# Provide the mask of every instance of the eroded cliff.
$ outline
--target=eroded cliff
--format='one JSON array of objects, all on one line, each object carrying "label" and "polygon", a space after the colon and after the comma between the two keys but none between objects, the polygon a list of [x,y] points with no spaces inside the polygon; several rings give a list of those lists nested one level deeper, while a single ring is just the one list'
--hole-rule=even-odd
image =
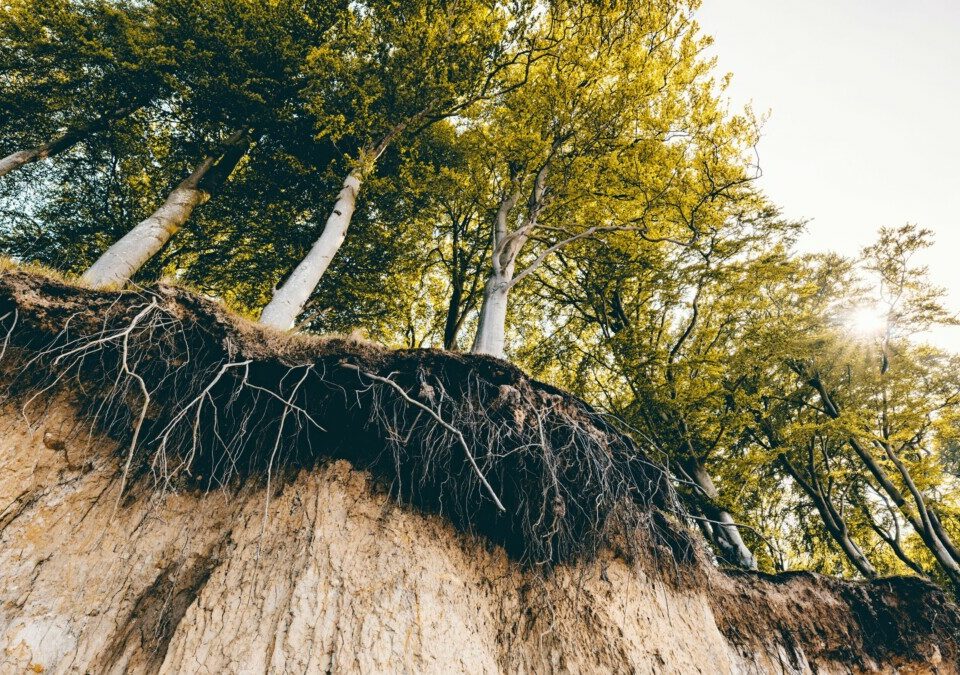
[{"label": "eroded cliff", "polygon": [[[960,611],[940,590],[912,578],[854,584],[812,575],[729,575],[711,565],[682,521],[660,470],[584,405],[492,360],[385,352],[342,341],[295,341],[253,329],[204,301],[170,288],[121,295],[89,292],[21,273],[0,276],[5,401],[0,418],[0,672],[863,672],[958,672]],[[447,424],[462,431],[474,465]],[[309,388],[306,372],[323,373]],[[541,447],[524,450],[532,437]]]}]

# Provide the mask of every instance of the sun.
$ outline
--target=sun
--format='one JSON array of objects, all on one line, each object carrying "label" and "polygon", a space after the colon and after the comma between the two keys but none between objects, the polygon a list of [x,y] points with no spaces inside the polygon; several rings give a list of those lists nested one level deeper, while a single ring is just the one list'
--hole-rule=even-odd
[{"label": "sun", "polygon": [[864,337],[875,337],[880,335],[887,329],[887,314],[880,307],[873,305],[868,305],[854,308],[850,313],[848,321],[850,326],[855,333]]}]

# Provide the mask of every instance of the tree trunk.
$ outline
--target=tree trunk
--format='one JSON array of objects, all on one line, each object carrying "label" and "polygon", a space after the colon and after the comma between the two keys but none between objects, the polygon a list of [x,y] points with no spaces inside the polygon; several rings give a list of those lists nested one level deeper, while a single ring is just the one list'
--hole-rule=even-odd
[{"label": "tree trunk", "polygon": [[292,329],[298,317],[345,239],[354,211],[362,180],[359,172],[355,170],[347,175],[332,211],[325,224],[323,231],[310,250],[283,285],[274,291],[273,297],[264,309],[259,320],[261,324],[284,330]]},{"label": "tree trunk", "polygon": [[[354,169],[346,177],[330,215],[319,238],[315,242],[306,256],[298,265],[282,286],[274,290],[273,296],[260,315],[259,323],[282,330],[291,330],[345,239],[355,209],[357,197],[365,174],[360,169]],[[429,106],[394,126],[384,135],[376,146],[361,154],[361,159],[370,163],[367,172],[372,171],[375,164],[395,139],[410,126],[419,123],[428,115],[430,110]]]},{"label": "tree trunk", "polygon": [[246,151],[246,132],[236,132],[224,144],[225,150],[218,161],[215,156],[208,156],[197,166],[193,173],[175,188],[160,207],[104,252],[100,257],[80,278],[95,289],[125,283],[164,246],[189,218],[195,208],[209,200],[212,193],[227,178]]},{"label": "tree trunk", "polygon": [[0,177],[25,165],[41,158],[42,148],[33,148],[35,149],[25,150],[14,152],[0,160]]},{"label": "tree trunk", "polygon": [[876,578],[880,575],[875,568],[860,548],[849,536],[847,529],[845,527],[831,532],[831,534],[838,543],[845,554],[857,570],[867,579],[872,579]]},{"label": "tree trunk", "polygon": [[952,563],[954,573],[958,574],[957,578],[960,582],[960,554],[947,534],[940,526],[939,521],[932,510],[928,506],[925,498],[916,485],[907,467],[902,463],[893,447],[886,441],[878,443],[900,474],[904,484],[914,499],[921,522],[924,529],[942,551],[942,555],[949,557]]},{"label": "tree trunk", "polygon": [[[926,516],[924,500],[914,488],[912,495],[923,510],[919,516],[912,512],[903,494],[892,482],[886,472],[868,449],[856,438],[852,436],[847,440],[850,446],[868,469],[882,489],[890,498],[921,538],[954,586],[960,589],[960,564],[952,557]],[[837,420],[840,416],[840,411],[826,387],[816,374],[811,376],[800,367],[796,370],[818,394],[829,417]],[[906,468],[893,456],[889,456],[904,478],[909,478]],[[907,480],[908,487],[912,486],[912,481]]]},{"label": "tree trunk", "polygon": [[715,533],[714,540],[723,551],[723,556],[725,560],[739,568],[753,570],[757,570],[757,562],[755,557],[743,541],[738,528],[730,513],[722,509],[717,509],[712,516],[713,521],[711,525]]},{"label": "tree trunk", "polygon": [[[888,511],[890,510],[895,530],[893,534],[886,532],[874,519],[868,508],[865,504],[860,504],[860,508],[864,513],[868,524],[881,539],[891,548],[898,559],[917,574],[924,578],[928,578],[926,571],[915,561],[907,555],[900,542],[900,531],[899,524],[896,519],[897,515],[887,502]],[[880,495],[884,500],[886,502],[885,496]]]},{"label": "tree trunk", "polygon": [[57,155],[73,146],[91,134],[106,128],[110,123],[127,116],[139,109],[142,105],[136,104],[116,110],[109,114],[102,116],[90,123],[69,129],[58,137],[42,145],[24,150],[16,151],[0,159],[0,177],[31,163]]},{"label": "tree trunk", "polygon": [[447,311],[444,328],[443,344],[444,350],[452,350],[457,348],[457,336],[460,326],[461,307],[463,292],[462,284],[457,278],[453,283],[452,289]]},{"label": "tree trunk", "polygon": [[509,215],[520,197],[519,186],[503,197],[494,220],[492,260],[492,268],[485,284],[481,304],[477,330],[471,350],[473,354],[484,354],[505,359],[505,332],[508,297],[512,283],[516,257],[529,235],[521,231],[532,229],[536,222],[531,222],[529,211],[524,224],[518,231],[510,232],[508,222]]},{"label": "tree trunk", "polygon": [[[951,580],[960,588],[960,565],[952,558],[935,531],[931,528],[928,520],[922,513],[920,517],[912,511],[905,497],[891,481],[884,470],[866,447],[861,444],[855,437],[849,437],[848,443],[868,469],[883,490],[887,494],[919,536]],[[917,498],[918,503],[923,503],[922,498]],[[832,402],[828,408],[828,412],[833,406]]]},{"label": "tree trunk", "polygon": [[713,540],[720,549],[725,560],[743,569],[757,570],[757,559],[744,542],[734,519],[730,513],[717,505],[719,493],[709,474],[696,458],[689,457],[682,460],[685,469],[689,477],[695,484],[702,496],[701,505],[702,510],[711,520],[710,526],[714,533]]},{"label": "tree trunk", "polygon": [[935,532],[949,553],[955,560],[960,561],[960,552],[948,534],[943,527],[939,517],[935,510],[930,509],[929,514],[930,521]]},{"label": "tree trunk", "polygon": [[510,279],[507,274],[492,272],[485,285],[476,335],[471,351],[475,354],[484,354],[500,358],[505,358],[505,332],[506,318],[510,285]]},{"label": "tree trunk", "polygon": [[821,489],[804,479],[785,455],[781,454],[778,459],[786,471],[809,497],[820,515],[827,530],[851,563],[866,579],[873,579],[878,576],[878,572],[857,544],[850,538],[848,528],[835,507]]}]

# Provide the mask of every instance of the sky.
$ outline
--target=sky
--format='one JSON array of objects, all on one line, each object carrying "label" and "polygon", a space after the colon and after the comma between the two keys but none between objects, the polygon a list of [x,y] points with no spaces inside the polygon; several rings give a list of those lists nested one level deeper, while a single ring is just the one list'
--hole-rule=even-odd
[{"label": "sky", "polygon": [[[960,312],[960,0],[705,0],[697,18],[705,34],[713,35],[718,72],[734,74],[729,95],[735,108],[750,103],[756,113],[770,112],[759,147],[762,188],[788,217],[810,221],[799,247],[805,251],[832,250],[852,256],[873,240],[878,227],[914,223],[935,232],[936,244],[921,262],[928,265],[934,282],[949,289],[949,308]],[[930,336],[933,342],[960,351],[960,328],[940,329]]]}]

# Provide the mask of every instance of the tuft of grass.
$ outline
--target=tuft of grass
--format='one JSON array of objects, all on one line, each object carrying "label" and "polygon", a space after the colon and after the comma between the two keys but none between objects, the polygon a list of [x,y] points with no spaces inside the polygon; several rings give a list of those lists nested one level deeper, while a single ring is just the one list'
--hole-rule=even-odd
[{"label": "tuft of grass", "polygon": [[4,274],[12,272],[22,272],[49,280],[78,287],[85,287],[80,282],[78,278],[68,275],[57,269],[35,262],[19,262],[8,256],[0,255],[0,274]]}]

